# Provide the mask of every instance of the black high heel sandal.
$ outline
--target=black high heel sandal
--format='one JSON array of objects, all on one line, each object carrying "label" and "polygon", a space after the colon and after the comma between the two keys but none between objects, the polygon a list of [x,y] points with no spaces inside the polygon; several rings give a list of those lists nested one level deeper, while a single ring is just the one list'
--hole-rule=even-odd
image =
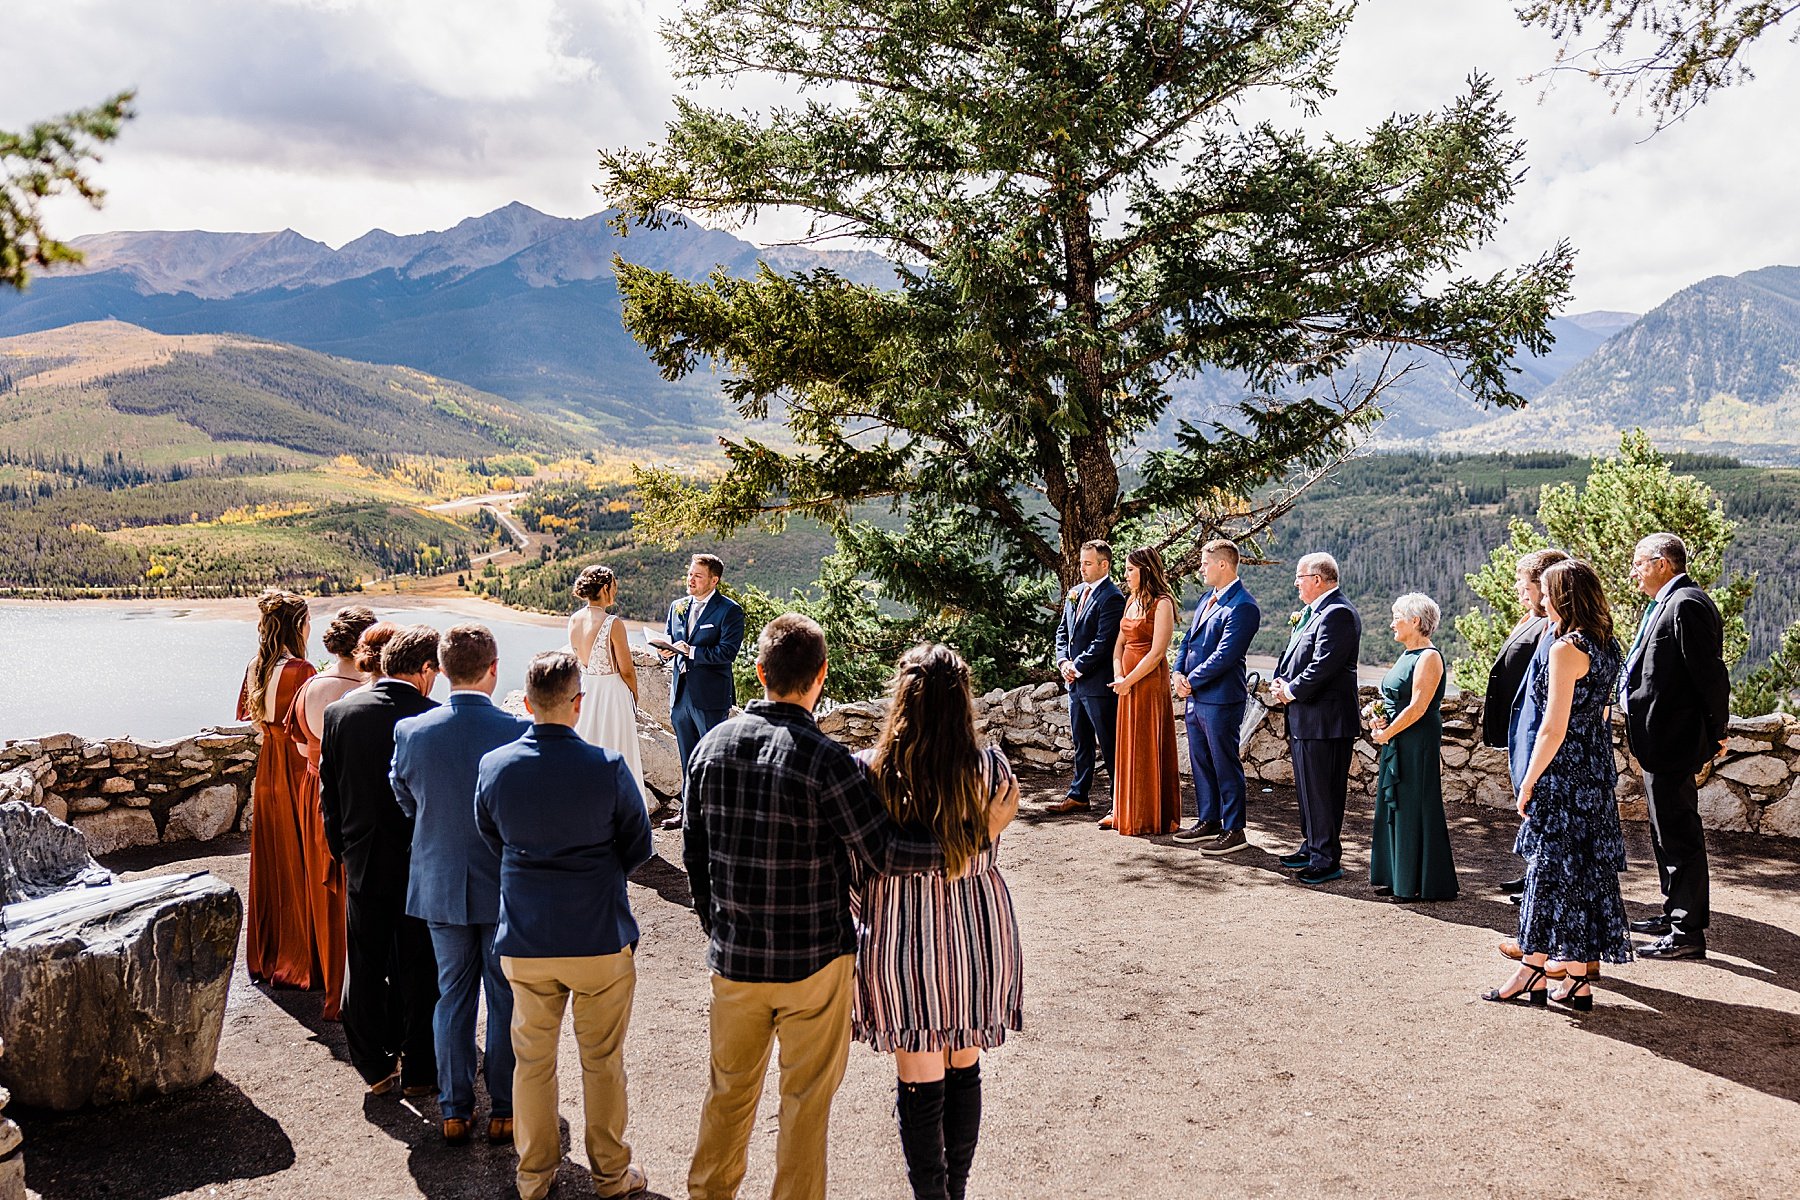
[{"label": "black high heel sandal", "polygon": [[1546,1007],[1548,996],[1544,981],[1546,977],[1545,967],[1522,964],[1530,973],[1523,987],[1516,992],[1504,993],[1498,988],[1491,988],[1481,994],[1480,999],[1495,1002],[1527,1003],[1533,1007]]},{"label": "black high heel sandal", "polygon": [[[1593,1007],[1591,980],[1587,975],[1567,975],[1568,987],[1560,993],[1552,994],[1550,998],[1577,1011],[1591,1012]],[[1578,990],[1586,994],[1577,995]]]}]

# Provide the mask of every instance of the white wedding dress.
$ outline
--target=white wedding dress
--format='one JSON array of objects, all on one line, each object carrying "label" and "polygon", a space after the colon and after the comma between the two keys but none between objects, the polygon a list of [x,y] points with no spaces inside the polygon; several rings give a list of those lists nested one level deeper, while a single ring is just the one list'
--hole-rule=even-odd
[{"label": "white wedding dress", "polygon": [[575,730],[589,743],[614,751],[623,757],[648,807],[649,799],[644,783],[638,738],[636,706],[631,692],[618,672],[612,656],[610,634],[617,617],[609,614],[597,635],[587,661],[582,668],[585,679],[585,695]]}]

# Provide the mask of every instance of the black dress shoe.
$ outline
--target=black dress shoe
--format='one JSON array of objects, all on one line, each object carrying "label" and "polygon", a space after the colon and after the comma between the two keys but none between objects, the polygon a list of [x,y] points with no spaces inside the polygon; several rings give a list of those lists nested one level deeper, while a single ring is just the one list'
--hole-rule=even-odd
[{"label": "black dress shoe", "polygon": [[1519,895],[1524,891],[1525,881],[1523,876],[1518,878],[1504,881],[1497,887],[1502,893],[1510,895]]},{"label": "black dress shoe", "polygon": [[1633,932],[1661,936],[1669,935],[1672,931],[1672,922],[1665,914],[1653,917],[1630,922],[1629,929]]},{"label": "black dress shoe", "polygon": [[1703,959],[1707,956],[1704,936],[1669,933],[1656,941],[1640,948],[1636,953],[1641,958],[1661,960]]},{"label": "black dress shoe", "polygon": [[1180,830],[1173,835],[1173,841],[1186,843],[1218,838],[1223,828],[1218,820],[1204,822],[1197,822],[1191,826]]},{"label": "black dress shoe", "polygon": [[1310,862],[1310,855],[1302,851],[1280,856],[1278,862],[1281,867],[1292,870],[1299,870],[1305,868]]},{"label": "black dress shoe", "polygon": [[1314,886],[1341,878],[1343,874],[1341,867],[1332,866],[1323,868],[1309,868],[1299,871],[1295,877],[1297,881],[1305,885]]}]

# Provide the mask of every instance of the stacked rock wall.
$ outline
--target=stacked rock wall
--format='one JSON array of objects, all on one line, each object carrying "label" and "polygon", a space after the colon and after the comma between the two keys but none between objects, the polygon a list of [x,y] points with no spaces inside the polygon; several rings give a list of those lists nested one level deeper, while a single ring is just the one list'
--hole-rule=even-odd
[{"label": "stacked rock wall", "polygon": [[88,740],[67,733],[0,744],[0,801],[16,799],[34,803],[82,831],[95,855],[163,841],[208,840],[249,822],[249,798],[261,737],[254,725],[218,726],[189,737],[164,741],[143,741],[127,738]]},{"label": "stacked rock wall", "polygon": [[[1800,838],[1800,720],[1785,714],[1731,720],[1726,755],[1700,789],[1701,817],[1708,828]],[[1048,770],[1068,770],[1074,762],[1066,694],[1057,682],[987,693],[976,701],[978,731],[994,739],[1014,762]],[[1481,698],[1461,695],[1443,701],[1444,732],[1441,754],[1445,800],[1510,810],[1514,804],[1505,752],[1480,744]],[[1272,706],[1249,738],[1245,751],[1246,775],[1263,783],[1289,785],[1294,778],[1281,710]],[[884,716],[885,700],[840,705],[819,718],[822,730],[855,749],[872,745]],[[1620,769],[1619,798],[1621,815],[1641,821],[1647,817],[1641,780],[1624,749],[1622,721],[1614,719],[1615,754]],[[1351,767],[1352,791],[1373,796],[1377,748],[1365,739],[1357,739]],[[1177,721],[1178,759],[1183,775],[1189,770],[1182,722]],[[1363,688],[1363,702],[1375,699],[1376,689]]]}]

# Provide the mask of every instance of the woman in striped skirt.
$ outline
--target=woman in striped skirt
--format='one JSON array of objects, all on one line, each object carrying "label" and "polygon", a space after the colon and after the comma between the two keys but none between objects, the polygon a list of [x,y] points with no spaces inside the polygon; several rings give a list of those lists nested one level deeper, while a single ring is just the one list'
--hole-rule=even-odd
[{"label": "woman in striped skirt", "polygon": [[996,840],[1017,809],[1018,786],[1001,751],[977,742],[968,666],[952,649],[927,643],[903,655],[891,688],[891,706],[876,745],[861,756],[878,793],[899,824],[935,835],[945,853],[943,873],[862,877],[853,906],[860,928],[852,1034],[896,1058],[900,1133],[914,1195],[920,1200],[962,1200],[978,1139],[981,1112],[980,1053],[1022,1027],[1022,954],[1011,898],[996,863]]}]

